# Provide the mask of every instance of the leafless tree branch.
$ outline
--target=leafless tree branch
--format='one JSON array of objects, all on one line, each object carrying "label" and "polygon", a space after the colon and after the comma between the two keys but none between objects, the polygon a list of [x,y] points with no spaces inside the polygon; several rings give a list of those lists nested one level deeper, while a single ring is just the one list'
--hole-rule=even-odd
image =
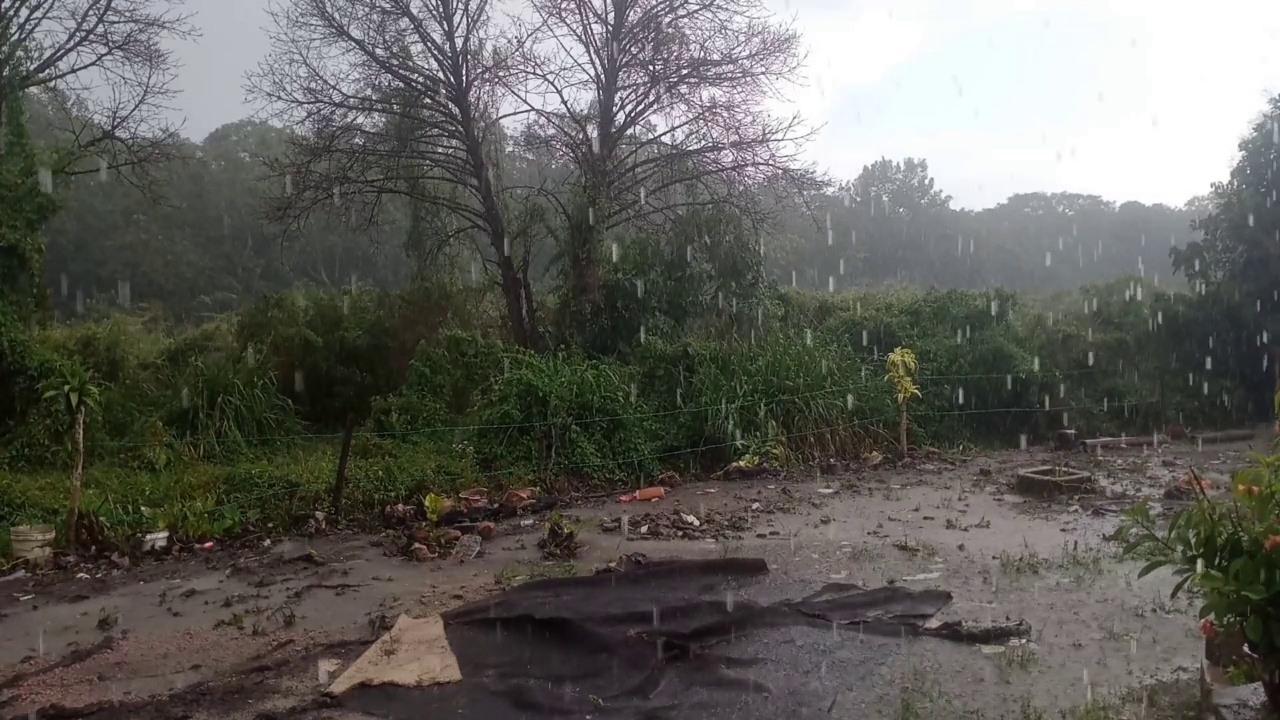
[{"label": "leafless tree branch", "polygon": [[178,129],[168,119],[178,65],[167,43],[197,36],[190,14],[182,10],[183,0],[5,0],[0,3],[0,112],[6,98],[18,92],[32,98],[68,147],[56,155],[54,171],[72,174],[118,170],[129,180],[142,186],[147,180],[147,165],[175,157],[180,140]]},{"label": "leafless tree branch", "polygon": [[506,144],[498,86],[493,82],[495,41],[491,33],[488,0],[285,0],[270,8],[272,53],[249,77],[248,89],[272,119],[297,128],[288,154],[272,164],[281,193],[273,205],[276,220],[294,227],[318,210],[338,208],[348,219],[374,225],[385,202],[394,197],[442,212],[446,219],[432,243],[442,247],[474,232],[485,237],[496,259],[514,339],[521,344],[532,344],[535,333],[507,227],[502,159]]}]

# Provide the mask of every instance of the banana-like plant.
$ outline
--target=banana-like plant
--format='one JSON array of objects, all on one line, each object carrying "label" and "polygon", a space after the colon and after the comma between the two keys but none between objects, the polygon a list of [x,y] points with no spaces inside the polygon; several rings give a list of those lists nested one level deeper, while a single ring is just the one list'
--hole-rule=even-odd
[{"label": "banana-like plant", "polygon": [[906,457],[908,446],[908,403],[912,397],[922,397],[916,381],[916,375],[919,369],[919,363],[913,351],[904,347],[898,347],[888,355],[886,365],[888,370],[885,379],[894,389],[900,415],[899,434],[899,449],[901,456]]},{"label": "banana-like plant", "polygon": [[77,545],[77,530],[79,507],[82,494],[84,462],[84,427],[87,410],[97,406],[99,392],[89,372],[77,365],[70,365],[64,368],[62,376],[47,382],[43,398],[61,403],[67,413],[72,425],[74,457],[74,462],[71,479],[71,492],[66,525],[68,549],[74,552]]}]

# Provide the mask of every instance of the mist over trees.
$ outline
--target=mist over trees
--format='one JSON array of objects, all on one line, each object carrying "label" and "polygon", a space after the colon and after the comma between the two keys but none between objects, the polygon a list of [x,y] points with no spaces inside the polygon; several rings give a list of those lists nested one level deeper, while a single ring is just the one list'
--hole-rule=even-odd
[{"label": "mist over trees", "polygon": [[[405,191],[388,189],[361,199],[352,179],[339,211],[334,210],[335,185],[308,173],[302,154],[313,151],[314,136],[295,146],[289,132],[263,121],[245,120],[219,128],[201,141],[180,146],[189,159],[157,168],[167,201],[156,202],[125,184],[99,181],[96,175],[58,181],[62,208],[45,228],[44,274],[53,305],[64,318],[74,317],[89,302],[116,304],[122,281],[128,284],[130,302],[161,306],[182,317],[234,310],[260,295],[299,286],[338,290],[354,281],[393,290],[417,281],[502,286],[500,257],[510,261],[524,316],[526,287],[536,299],[557,289],[569,262],[563,244],[567,226],[546,180],[534,190],[507,186],[539,181],[537,175],[569,179],[576,172],[530,152],[505,136],[496,166],[503,177],[527,176],[503,186],[503,240],[493,249],[491,236],[451,210],[462,201],[438,203],[403,176]],[[774,217],[753,222],[715,204],[673,215],[662,230],[619,222],[599,252],[606,275],[631,276],[644,270],[621,256],[623,248],[678,266],[705,256],[714,263],[744,263],[763,247],[763,268],[733,270],[736,276],[765,275],[772,284],[824,292],[898,284],[945,288],[999,287],[1036,292],[1063,290],[1132,274],[1181,289],[1169,252],[1199,237],[1191,223],[1202,216],[1217,229],[1220,218],[1189,207],[1174,208],[1067,193],[1023,193],[982,211],[957,210],[929,176],[927,160],[876,160],[852,182],[831,183],[809,193]],[[1244,263],[1237,266],[1262,275],[1265,264]],[[292,201],[264,207],[263,199],[277,196]],[[1204,263],[1204,272],[1214,272],[1223,259]],[[1187,263],[1187,277],[1202,277]]]}]

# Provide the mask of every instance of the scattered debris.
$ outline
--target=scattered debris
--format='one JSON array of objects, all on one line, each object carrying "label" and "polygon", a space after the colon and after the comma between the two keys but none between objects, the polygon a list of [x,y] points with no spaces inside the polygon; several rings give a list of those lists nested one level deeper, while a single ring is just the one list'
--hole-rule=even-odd
[{"label": "scattered debris", "polygon": [[533,488],[525,488],[521,489],[513,489],[506,492],[501,502],[502,507],[517,511],[525,508],[533,504],[535,492]]},{"label": "scattered debris", "polygon": [[1228,430],[1213,432],[1209,432],[1195,433],[1190,435],[1190,439],[1202,444],[1213,444],[1233,442],[1240,442],[1252,440],[1256,438],[1256,431],[1249,429],[1239,429],[1237,430]]},{"label": "scattered debris", "polygon": [[[746,513],[718,511],[707,509],[700,517],[678,510],[653,513],[643,513],[628,519],[628,533],[647,539],[716,539],[727,538],[749,530],[751,525]],[[605,532],[617,532],[622,530],[622,518],[616,517],[601,521],[601,530]]]},{"label": "scattered debris", "polygon": [[722,470],[712,475],[710,480],[717,481],[728,481],[756,477],[764,474],[770,472],[771,468],[763,464],[750,464],[742,462],[733,462]]},{"label": "scattered debris", "polygon": [[1049,498],[1061,495],[1070,495],[1092,493],[1097,489],[1097,484],[1092,473],[1064,466],[1046,466],[1026,469],[1017,471],[1014,488],[1020,494],[1044,498]]},{"label": "scattered debris", "polygon": [[921,634],[937,638],[981,645],[992,645],[1015,638],[1023,638],[1031,636],[1031,625],[1025,620],[1021,620],[992,623],[970,623],[960,620],[940,623],[931,627],[927,625],[921,630]]},{"label": "scattered debris", "polygon": [[641,489],[632,493],[628,493],[618,497],[618,502],[629,502],[636,501],[640,502],[647,501],[657,501],[663,499],[666,493],[666,488],[659,486],[654,486]]},{"label": "scattered debris", "polygon": [[552,514],[546,525],[546,532],[537,544],[545,559],[554,560],[565,560],[575,558],[581,545],[577,540],[577,532],[559,512]]},{"label": "scattered debris", "polygon": [[1061,429],[1056,432],[1054,438],[1054,446],[1057,451],[1069,451],[1079,449],[1079,445],[1077,442],[1077,432],[1073,429]]},{"label": "scattered debris", "polygon": [[450,556],[450,560],[459,561],[473,560],[479,553],[482,545],[481,536],[477,534],[464,535],[456,544]]},{"label": "scattered debris", "polygon": [[614,572],[622,572],[635,569],[643,565],[648,562],[648,557],[644,553],[638,552],[622,555],[616,560],[596,569],[594,574],[602,574]]}]

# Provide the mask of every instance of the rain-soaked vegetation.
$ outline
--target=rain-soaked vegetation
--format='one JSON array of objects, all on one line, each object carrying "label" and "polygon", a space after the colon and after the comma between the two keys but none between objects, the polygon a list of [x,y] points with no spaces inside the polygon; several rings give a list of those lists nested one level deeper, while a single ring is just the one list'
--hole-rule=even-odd
[{"label": "rain-soaked vegetation", "polygon": [[[483,3],[459,2],[427,16],[369,0],[282,4],[272,16],[271,53],[247,81],[264,119],[227,124],[194,143],[155,118],[164,93],[143,81],[146,63],[166,66],[168,55],[116,57],[141,98],[134,109],[83,102],[40,69],[4,76],[0,288],[0,526],[63,519],[68,475],[83,473],[84,510],[120,534],[160,524],[192,539],[295,525],[323,507],[359,522],[383,506],[475,484],[602,489],[672,469],[713,470],[743,456],[785,466],[897,447],[901,416],[884,358],[901,346],[917,357],[919,397],[908,402],[910,444],[1017,446],[1060,430],[1145,435],[1171,427],[1218,428],[1269,415],[1280,212],[1273,201],[1277,125],[1269,115],[1253,125],[1231,178],[1179,209],[1070,193],[1020,193],[985,211],[956,210],[921,159],[877,160],[852,179],[829,177],[803,160],[806,120],[769,113],[772,93],[800,67],[802,38],[786,25],[757,18],[762,8],[712,3],[675,25],[679,2],[598,27],[607,43],[579,27],[573,0],[532,0],[533,24],[511,20]],[[152,40],[191,31],[187,17],[155,11]],[[6,48],[37,41],[2,22]],[[416,48],[413,35],[460,40]],[[378,22],[357,11],[369,3],[383,8]],[[111,39],[85,35],[82,54]]]},{"label": "rain-soaked vegetation", "polygon": [[[443,49],[422,59],[339,37],[343,20],[299,2],[277,17],[272,53],[250,83],[275,123],[243,119],[192,143],[177,135],[128,140],[36,76],[6,89],[3,164],[3,312],[0,316],[0,527],[64,518],[68,471],[83,465],[83,508],[122,534],[158,523],[192,539],[293,525],[334,504],[356,522],[388,503],[419,500],[428,492],[475,486],[610,487],[671,469],[712,470],[746,455],[785,466],[894,446],[901,418],[883,360],[899,346],[918,356],[919,396],[909,402],[911,444],[1016,446],[1065,428],[1134,436],[1177,425],[1207,429],[1267,416],[1276,298],[1275,122],[1266,117],[1252,128],[1231,178],[1183,209],[1063,193],[1023,193],[985,211],[954,210],[922,160],[878,160],[851,181],[823,176],[796,158],[804,128],[775,119],[744,129],[721,114],[762,110],[770,85],[795,67],[797,39],[785,26],[752,27],[727,7],[678,31],[647,15],[607,47],[580,43],[577,51],[603,54],[624,72],[595,77],[580,63],[553,76],[538,70],[563,59],[531,53],[492,58]],[[690,35],[735,32],[747,46],[717,51],[737,78],[719,101],[688,92],[729,82],[701,68]],[[607,95],[631,81],[637,94],[606,108],[592,95],[563,92],[561,106],[538,104],[524,87],[567,74]],[[356,68],[388,70],[374,84],[305,60],[328,37]],[[538,0],[545,23],[530,34],[573,35],[560,3]],[[386,69],[397,66],[473,73],[462,86]],[[112,139],[88,142],[64,129],[68,116]],[[508,104],[521,109],[518,133],[493,119]],[[664,136],[652,129],[675,118],[700,131]],[[460,31],[486,38],[490,21],[480,12]],[[650,68],[645,57],[669,55],[672,67]],[[525,73],[523,87],[497,77]]]},{"label": "rain-soaked vegetation", "polygon": [[[0,710],[25,717],[332,717],[327,710],[360,711],[358,686],[374,681],[380,716],[407,683],[422,691],[386,717],[432,716],[439,681],[458,716],[588,716],[1094,719],[1199,717],[1219,689],[1252,683],[1280,709],[1280,455],[1265,452],[1280,430],[1280,95],[1259,94],[1279,29],[1260,1],[1185,9],[1174,4],[981,0],[827,2],[759,0],[0,0]],[[351,681],[361,651],[396,678]]]}]

